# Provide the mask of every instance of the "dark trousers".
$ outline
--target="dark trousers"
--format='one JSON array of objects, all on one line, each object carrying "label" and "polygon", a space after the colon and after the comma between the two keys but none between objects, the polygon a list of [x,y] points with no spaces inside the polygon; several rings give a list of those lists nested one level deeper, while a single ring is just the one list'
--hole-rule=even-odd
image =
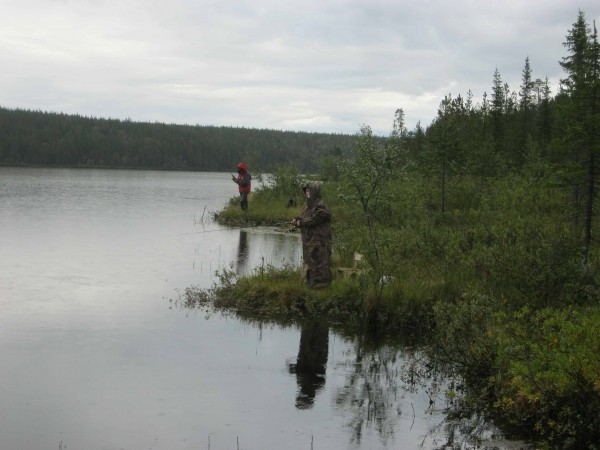
[{"label": "dark trousers", "polygon": [[246,192],[241,192],[240,195],[240,202],[241,208],[243,211],[247,211],[248,209],[248,193]]}]

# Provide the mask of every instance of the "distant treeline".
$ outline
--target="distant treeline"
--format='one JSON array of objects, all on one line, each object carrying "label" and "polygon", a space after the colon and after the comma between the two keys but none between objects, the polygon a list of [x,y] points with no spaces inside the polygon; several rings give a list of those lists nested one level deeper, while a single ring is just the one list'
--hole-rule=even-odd
[{"label": "distant treeline", "polygon": [[0,165],[133,168],[212,171],[230,171],[240,161],[247,162],[250,166],[266,171],[280,165],[291,165],[305,172],[316,172],[319,159],[329,154],[340,154],[351,147],[355,137],[350,135],[299,132],[229,127],[179,125],[158,123],[141,123],[128,120],[103,119],[56,113],[0,108]]}]

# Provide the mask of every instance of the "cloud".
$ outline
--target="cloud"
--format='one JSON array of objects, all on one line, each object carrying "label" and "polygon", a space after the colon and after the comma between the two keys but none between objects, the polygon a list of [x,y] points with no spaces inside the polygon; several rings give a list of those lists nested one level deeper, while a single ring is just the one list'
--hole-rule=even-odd
[{"label": "cloud", "polygon": [[[144,121],[354,133],[365,123],[379,133],[388,134],[397,108],[404,108],[409,129],[419,121],[426,125],[433,118],[444,94],[465,95],[471,89],[476,102],[491,89],[493,72],[497,68],[512,90],[518,90],[525,58],[529,56],[535,78],[549,77],[555,89],[562,73],[558,62],[565,54],[562,43],[579,10],[568,1],[502,1],[478,2],[473,0],[412,2],[387,0],[223,1],[62,1],[26,0],[4,2],[0,19],[0,52],[4,69],[0,82],[0,105]],[[583,0],[579,6],[590,21],[600,18],[600,7],[595,1]]]}]

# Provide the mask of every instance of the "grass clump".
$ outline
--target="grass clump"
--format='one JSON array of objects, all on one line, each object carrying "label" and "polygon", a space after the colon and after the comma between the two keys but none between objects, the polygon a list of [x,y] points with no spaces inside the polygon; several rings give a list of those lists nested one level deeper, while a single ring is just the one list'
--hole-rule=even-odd
[{"label": "grass clump", "polygon": [[287,203],[283,198],[278,201],[266,203],[260,200],[260,195],[257,193],[250,193],[248,200],[248,210],[244,212],[240,207],[238,198],[232,198],[221,211],[215,212],[213,216],[214,220],[224,225],[236,226],[247,225],[282,225],[286,222],[291,222],[300,212],[299,207],[287,208]]},{"label": "grass clump", "polygon": [[[331,325],[343,327],[346,332],[374,332],[380,335],[387,335],[400,332],[406,336],[421,336],[431,329],[431,322],[433,318],[433,303],[416,298],[398,299],[402,293],[399,283],[390,283],[384,287],[384,304],[374,310],[376,292],[369,287],[367,278],[359,276],[351,278],[335,277],[330,286],[317,290],[307,288],[303,282],[300,269],[292,266],[276,267],[269,265],[255,269],[251,275],[241,277],[232,269],[223,269],[216,272],[217,282],[209,289],[188,288],[178,302],[180,306],[188,308],[200,308],[210,306],[218,309],[232,311],[245,318],[259,318],[283,322],[295,321],[317,317],[328,321]],[[369,320],[375,311],[377,315],[376,324]]]}]

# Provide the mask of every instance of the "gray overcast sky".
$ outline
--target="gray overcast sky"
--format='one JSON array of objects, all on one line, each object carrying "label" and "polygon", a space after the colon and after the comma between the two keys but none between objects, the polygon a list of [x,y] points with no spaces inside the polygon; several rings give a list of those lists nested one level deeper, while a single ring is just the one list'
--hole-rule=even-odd
[{"label": "gray overcast sky", "polygon": [[304,0],[300,1],[272,0],[0,0],[0,106],[141,121],[345,133],[355,134],[364,123],[377,133],[389,135],[396,108],[403,108],[409,130],[420,120],[425,127],[434,117],[444,94],[465,95],[470,88],[477,104],[485,91],[490,93],[495,68],[512,90],[518,91],[525,59],[529,55],[534,78],[549,78],[554,94],[564,74],[558,63],[566,54],[563,43],[581,8],[590,24],[595,20],[600,24],[600,1],[596,0],[446,0]]}]

